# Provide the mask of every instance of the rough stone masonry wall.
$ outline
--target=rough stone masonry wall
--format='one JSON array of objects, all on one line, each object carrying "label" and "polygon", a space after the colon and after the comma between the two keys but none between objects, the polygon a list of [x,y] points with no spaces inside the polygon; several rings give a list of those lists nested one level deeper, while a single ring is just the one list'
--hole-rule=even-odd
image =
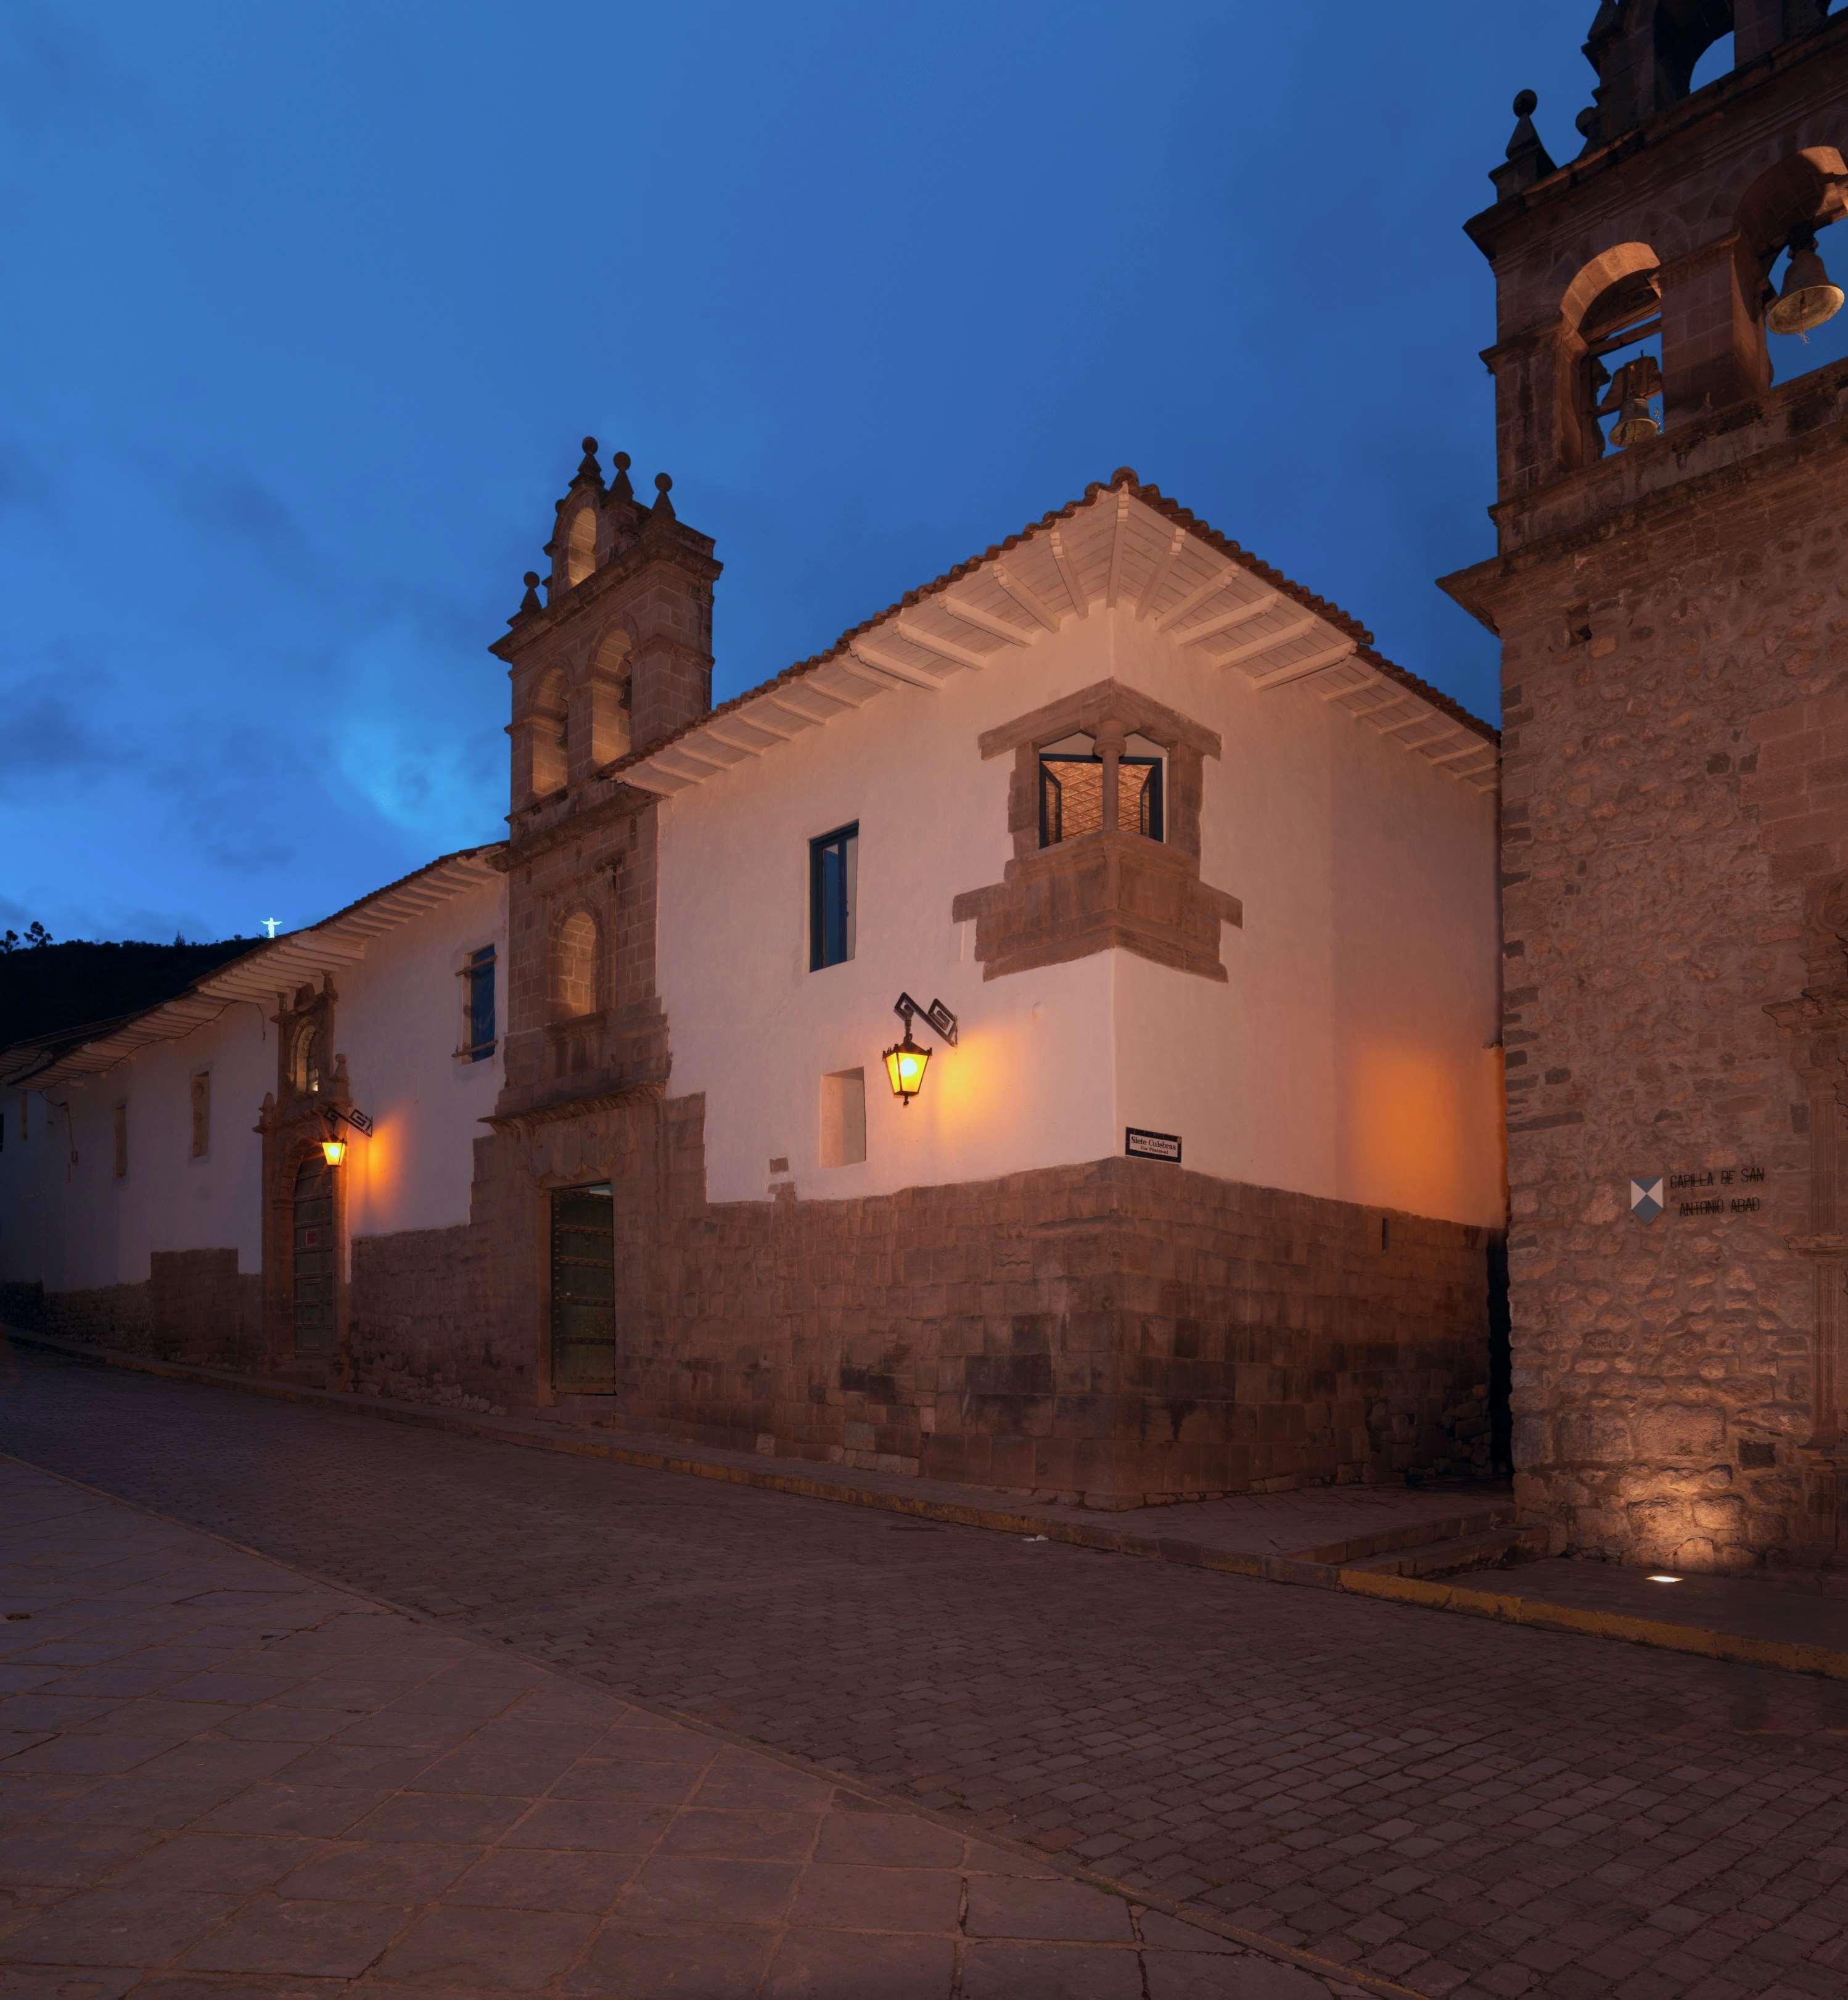
[{"label": "rough stone masonry wall", "polygon": [[[351,1246],[350,1384],[360,1392],[494,1411],[546,1409],[560,1419],[1114,1505],[1309,1484],[1489,1469],[1488,1231],[1220,1181],[1159,1163],[1116,1160],[856,1200],[709,1203],[705,1199],[702,1099],[643,1099],[477,1142],[473,1220],[464,1226],[355,1239]],[[232,1251],[158,1253],[147,1283],[10,1301],[19,1322],[133,1351],[246,1368],[261,1367],[260,1277],[239,1276]],[[615,1394],[545,1398],[545,1187],[608,1178],[615,1190],[619,1359]]]},{"label": "rough stone masonry wall", "polygon": [[153,1252],[147,1280],[62,1292],[46,1292],[37,1286],[9,1286],[10,1297],[0,1301],[0,1317],[11,1323],[76,1340],[138,1354],[234,1368],[254,1368],[261,1360],[261,1277],[238,1273],[237,1251],[226,1248]]},{"label": "rough stone masonry wall", "polygon": [[[1783,1033],[1763,1010],[1801,990],[1806,900],[1819,875],[1848,866],[1848,512],[1839,432],[1829,449],[1751,478],[1721,477],[1679,506],[1631,509],[1531,562],[1503,609],[1505,928],[1515,1449],[1519,1499],[1566,1547],[1626,1561],[1704,1570],[1805,1557],[1801,1457],[1813,1420],[1815,1272],[1789,1240],[1809,1228],[1808,1102]],[[1700,1190],[1728,1204],[1720,1217],[1666,1214],[1646,1226],[1628,1213],[1628,1176],[1762,1166],[1765,1181]]]},{"label": "rough stone masonry wall", "polygon": [[[560,1418],[1111,1504],[1430,1470],[1487,1470],[1488,1231],[1224,1182],[1156,1163],[1116,1160],[851,1201],[706,1202],[701,1099],[607,1109],[501,1136],[480,1155],[477,1219],[493,1239],[482,1289],[498,1352],[520,1361],[542,1338],[543,1186],[608,1178],[614,1190],[619,1352],[614,1395],[561,1399]],[[442,1366],[472,1393],[493,1394],[472,1358],[478,1329],[449,1343]]]},{"label": "rough stone masonry wall", "polygon": [[485,1231],[463,1224],[355,1239],[351,1245],[349,1339],[352,1385],[360,1393],[499,1414],[534,1401],[532,1339],[512,1342],[487,1319],[483,1311],[491,1244]]}]

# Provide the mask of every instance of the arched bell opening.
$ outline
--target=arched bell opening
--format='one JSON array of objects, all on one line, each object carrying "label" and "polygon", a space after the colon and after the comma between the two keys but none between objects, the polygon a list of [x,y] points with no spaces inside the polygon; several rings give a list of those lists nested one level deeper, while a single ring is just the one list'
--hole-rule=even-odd
[{"label": "arched bell opening", "polygon": [[1734,9],[1732,0],[1657,0],[1652,27],[1655,83],[1654,106],[1659,109],[1678,102],[1734,68]]},{"label": "arched bell opening", "polygon": [[1660,430],[1659,400],[1663,385],[1661,276],[1656,252],[1646,243],[1629,242],[1614,246],[1585,265],[1567,288],[1562,301],[1562,455],[1569,466],[1593,463],[1609,452],[1645,442]]},{"label": "arched bell opening", "polygon": [[551,1012],[555,1022],[567,1021],[593,1013],[598,1007],[600,938],[597,921],[589,911],[577,909],[563,918],[555,934],[551,972]]},{"label": "arched bell opening", "polygon": [[1734,33],[1731,30],[1716,37],[1701,53],[1692,68],[1686,94],[1691,95],[1731,73],[1736,65]]},{"label": "arched bell opening", "polygon": [[542,798],[567,786],[569,773],[569,713],[562,672],[554,666],[542,676],[535,687],[527,720],[530,731],[531,787],[532,796]]},{"label": "arched bell opening", "polygon": [[596,565],[597,513],[595,506],[588,503],[580,506],[572,516],[567,531],[565,554],[566,580],[568,585],[575,585],[591,574]]},{"label": "arched bell opening", "polygon": [[1843,314],[1843,271],[1848,267],[1848,235],[1832,230],[1848,207],[1848,168],[1839,148],[1820,145],[1804,149],[1758,175],[1747,188],[1735,212],[1742,248],[1764,273],[1756,300],[1767,380],[1785,380],[1848,356],[1848,315]]}]

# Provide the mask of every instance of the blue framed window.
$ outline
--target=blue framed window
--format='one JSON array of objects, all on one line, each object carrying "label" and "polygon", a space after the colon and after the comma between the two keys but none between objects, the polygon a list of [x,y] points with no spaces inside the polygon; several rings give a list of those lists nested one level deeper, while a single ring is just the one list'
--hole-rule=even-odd
[{"label": "blue framed window", "polygon": [[858,828],[857,822],[810,841],[810,970],[818,970],[851,960],[854,957],[857,918],[857,856]]},{"label": "blue framed window", "polygon": [[491,944],[471,953],[464,968],[465,1019],[466,1047],[461,1053],[470,1061],[480,1061],[493,1055],[497,1040],[495,997],[496,948]]}]

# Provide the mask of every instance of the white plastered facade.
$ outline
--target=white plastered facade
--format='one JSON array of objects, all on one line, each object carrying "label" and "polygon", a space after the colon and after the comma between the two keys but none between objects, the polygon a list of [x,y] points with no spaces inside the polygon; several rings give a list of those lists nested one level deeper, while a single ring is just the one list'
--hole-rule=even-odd
[{"label": "white plastered facade", "polygon": [[[5,1092],[5,1148],[0,1153],[0,1282],[43,1283],[49,1292],[81,1290],[147,1280],[152,1252],[235,1248],[240,1272],[257,1273],[262,1265],[262,1140],[255,1128],[262,1099],[277,1084],[276,1006],[296,983],[292,978],[263,1002],[236,1000],[177,1038],[152,1040],[102,1072],[40,1089]],[[490,944],[504,960],[505,884],[492,874],[375,935],[333,974],[337,1002],[334,1053],[345,1057],[353,1102],[376,1121],[371,1137],[352,1137],[342,1172],[348,1175],[348,1239],[468,1220],[473,1148],[501,1088],[501,1057],[459,1061],[463,1002],[458,974],[469,953]],[[203,1157],[192,1155],[192,1078],[203,1070],[210,1075],[210,1142]],[[127,1172],[115,1173],[116,1106],[125,1107]],[[261,971],[262,946],[247,964]]]},{"label": "white plastered facade", "polygon": [[[659,980],[671,1029],[674,1095],[704,1092],[709,1192],[715,1200],[766,1199],[787,1179],[803,1198],[858,1197],[1119,1155],[1129,1125],[1180,1135],[1188,1167],[1222,1178],[1495,1227],[1503,1221],[1495,797],[1365,724],[1310,677],[1267,689],[1201,659],[1130,606],[1097,607],[931,689],[904,687],[667,797],[662,823]],[[1219,734],[1222,754],[1205,761],[1201,878],[1243,900],[1244,926],[1223,926],[1224,984],[1118,950],[986,980],[969,924],[950,920],[955,893],[998,881],[1014,848],[1007,821],[1011,755],[980,756],[980,734],[1108,678],[1126,684]],[[856,954],[848,964],[809,970],[809,840],[855,821],[859,829]],[[935,1049],[923,1092],[909,1107],[893,1099],[879,1058],[900,1030],[891,1007],[901,990],[959,1014],[959,1046]],[[867,1158],[855,1165],[821,1165],[821,1078],[853,1067],[867,1078]]]}]

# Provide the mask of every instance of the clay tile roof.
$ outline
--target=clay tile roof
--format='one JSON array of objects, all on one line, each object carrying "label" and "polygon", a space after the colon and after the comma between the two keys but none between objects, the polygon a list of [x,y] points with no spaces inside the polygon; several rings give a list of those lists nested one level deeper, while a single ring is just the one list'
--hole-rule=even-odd
[{"label": "clay tile roof", "polygon": [[896,602],[841,634],[826,650],[799,661],[730,699],[643,751],[633,752],[605,766],[601,775],[620,777],[623,769],[643,762],[702,727],[788,683],[800,680],[847,651],[852,643],[1034,537],[1072,518],[1104,492],[1125,489],[1163,517],[1238,564],[1264,583],[1357,642],[1357,657],[1383,676],[1399,684],[1489,742],[1500,744],[1500,731],[1434,686],[1376,652],[1371,633],[1338,606],[1307,589],[1161,492],[1158,486],[1139,481],[1131,470],[1123,467],[1108,481],[1091,481],[1078,497],[935,578],[907,592]]}]

